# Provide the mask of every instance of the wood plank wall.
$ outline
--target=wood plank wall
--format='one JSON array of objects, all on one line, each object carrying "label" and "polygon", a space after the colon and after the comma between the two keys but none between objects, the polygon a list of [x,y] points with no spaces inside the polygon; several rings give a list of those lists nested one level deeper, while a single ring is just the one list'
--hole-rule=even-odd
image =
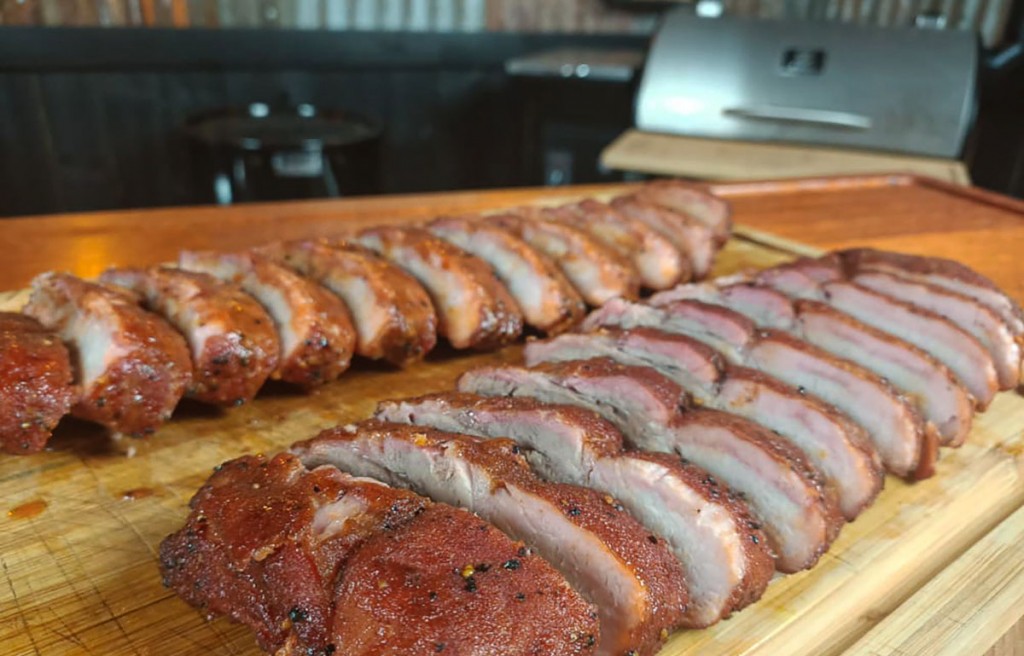
[{"label": "wood plank wall", "polygon": [[[213,202],[210,180],[199,175],[180,130],[188,116],[220,107],[239,107],[257,101],[273,103],[285,93],[291,102],[351,110],[371,117],[383,124],[380,191],[388,193],[542,184],[528,148],[538,137],[525,123],[522,104],[530,94],[513,89],[502,65],[508,58],[563,47],[644,49],[647,37],[549,34],[403,34],[385,35],[327,32],[306,34],[291,30],[233,30],[229,33],[199,30],[129,30],[25,28],[0,43],[0,216]],[[582,100],[582,106],[593,109],[592,123],[612,128],[602,146],[628,126],[632,90],[627,85],[614,85],[615,102]]]}]

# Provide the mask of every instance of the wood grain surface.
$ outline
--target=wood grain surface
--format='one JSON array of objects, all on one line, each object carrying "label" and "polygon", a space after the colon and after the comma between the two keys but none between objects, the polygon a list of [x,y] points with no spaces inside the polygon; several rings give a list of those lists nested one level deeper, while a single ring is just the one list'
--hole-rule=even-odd
[{"label": "wood grain surface", "polygon": [[[0,517],[0,654],[258,654],[249,630],[220,619],[210,622],[161,587],[154,554],[160,540],[184,521],[187,501],[218,462],[246,453],[275,451],[324,427],[365,417],[380,399],[449,388],[459,373],[478,364],[519,360],[518,346],[496,354],[464,355],[440,350],[423,363],[401,371],[360,363],[339,382],[306,397],[283,388],[270,389],[250,405],[224,412],[193,405],[182,406],[171,423],[149,439],[112,445],[97,428],[68,420],[60,427],[49,451],[30,457],[0,456],[0,496],[6,515]],[[948,640],[958,630],[926,615],[930,600],[964,592],[964,570],[996,562],[1006,537],[1021,529],[1010,516],[1024,504],[1024,397],[1003,393],[977,421],[967,446],[944,453],[935,478],[911,486],[891,478],[875,506],[850,525],[815,570],[775,580],[762,601],[710,630],[678,633],[667,644],[663,656],[690,654],[812,654],[865,653],[928,638],[921,628],[935,625]],[[902,177],[723,186],[720,191],[733,199],[738,220],[747,225],[721,255],[714,273],[723,275],[747,266],[765,266],[809,250],[777,235],[825,246],[868,244],[954,256],[986,272],[1021,299],[1021,262],[1002,254],[1024,236],[1020,208],[1014,203]],[[242,247],[277,237],[319,234],[358,222],[406,221],[436,214],[611,191],[613,187],[564,190],[494,192],[405,198],[56,217],[0,223],[0,240],[9,255],[2,272],[12,287],[47,268],[66,268],[89,276],[110,263],[145,263],[171,259],[180,247]],[[977,592],[978,603],[999,611],[979,618],[969,603],[947,606],[967,631],[991,633],[990,647],[1021,615],[1002,590]],[[986,581],[1015,576],[1018,558],[987,575]],[[962,242],[962,236],[988,234],[988,244]],[[947,244],[937,237],[944,227],[959,243]],[[1014,278],[996,265],[1009,261]],[[848,231],[863,230],[863,240]]]},{"label": "wood grain surface", "polygon": [[754,177],[797,178],[812,175],[845,175],[901,172],[931,176],[962,184],[971,183],[966,165],[956,160],[902,155],[872,151],[793,144],[716,139],[646,132],[631,127],[603,150],[600,156],[601,163],[609,169],[723,181],[750,179]]},{"label": "wood grain surface", "polygon": [[[953,656],[991,647],[1017,622],[1024,598],[1024,509],[1019,509],[956,560],[856,643],[853,648],[861,653],[882,656],[895,653],[912,654],[919,656]],[[971,590],[968,594],[949,595],[951,589]]]}]

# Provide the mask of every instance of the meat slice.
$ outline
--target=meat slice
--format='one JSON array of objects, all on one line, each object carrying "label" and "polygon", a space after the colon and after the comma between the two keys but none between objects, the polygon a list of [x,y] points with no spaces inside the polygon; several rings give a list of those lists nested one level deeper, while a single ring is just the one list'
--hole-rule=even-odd
[{"label": "meat slice", "polygon": [[788,330],[794,325],[796,315],[793,305],[792,299],[777,290],[751,282],[737,280],[733,277],[703,283],[680,285],[672,289],[654,295],[647,300],[649,304],[657,306],[666,306],[678,301],[691,300],[724,307],[743,315],[761,327]]},{"label": "meat slice", "polygon": [[518,447],[508,440],[481,441],[473,437],[402,424],[369,421],[353,426],[329,430],[292,448],[308,467],[330,463],[353,473],[373,477],[470,510],[514,538],[523,540],[564,575],[571,585],[598,608],[602,631],[595,653],[611,656],[630,652],[651,654],[657,650],[665,633],[679,625],[688,602],[682,569],[661,538],[648,539],[651,534],[627,513],[618,511],[595,491],[576,486],[543,482],[532,474]]},{"label": "meat slice", "polygon": [[884,378],[850,361],[835,356],[804,341],[776,331],[765,331],[750,345],[746,362],[754,368],[796,388],[800,394],[821,399],[842,412],[864,429],[878,453],[882,463],[889,472],[910,480],[918,480],[932,476],[938,456],[938,430],[928,430],[922,417],[911,403]]},{"label": "meat slice", "polygon": [[624,257],[629,258],[640,276],[643,287],[654,290],[665,290],[681,282],[688,282],[692,277],[691,265],[687,256],[682,252],[666,237],[643,222],[625,215],[607,204],[591,199],[585,199],[578,203],[561,207],[552,220],[586,231]]},{"label": "meat slice", "polygon": [[837,493],[840,510],[847,520],[853,520],[874,501],[884,485],[884,472],[879,454],[862,429],[834,407],[809,394],[753,369],[729,366],[720,389],[718,405],[731,413],[758,423],[774,433],[782,436],[801,451]]},{"label": "meat slice", "polygon": [[712,404],[724,377],[725,360],[719,353],[702,342],[680,334],[673,334],[653,328],[640,327],[635,329],[602,328],[589,333],[573,333],[546,340],[533,340],[527,343],[524,352],[526,364],[532,366],[547,362],[561,362],[605,357],[624,364],[653,367],[674,381],[701,404]]},{"label": "meat slice", "polygon": [[511,542],[504,534],[465,511],[437,503],[411,524],[372,540],[352,558],[338,587],[335,623],[341,642],[357,648],[338,652],[346,654],[429,654],[446,653],[488,656],[495,654],[549,654],[580,656],[594,654],[601,635],[597,610],[574,591],[552,567],[520,543]]},{"label": "meat slice", "polygon": [[690,605],[685,619],[689,626],[707,626],[734,607],[746,606],[746,596],[757,591],[744,584],[745,569],[753,562],[764,568],[763,552],[752,546],[766,539],[743,505],[703,471],[670,455],[622,451],[622,436],[612,425],[593,412],[569,405],[549,405],[524,397],[486,397],[461,393],[444,393],[403,401],[383,402],[378,408],[377,416],[383,419],[465,433],[485,438],[509,437],[524,449],[529,463],[547,479],[590,487],[607,495],[604,501],[616,509],[620,504],[654,533],[664,536],[681,562],[690,588]]},{"label": "meat slice", "polygon": [[348,367],[355,347],[356,334],[344,303],[328,290],[265,256],[255,253],[182,252],[178,259],[182,269],[208,274],[239,286],[259,302],[274,321],[280,346],[280,356],[277,368],[270,376],[275,379],[308,387],[336,380]]},{"label": "meat slice", "polygon": [[995,366],[1000,389],[1011,389],[1017,386],[1021,379],[1021,344],[1015,337],[1010,327],[995,311],[971,298],[936,285],[882,272],[865,272],[854,275],[851,280],[858,285],[929,311],[946,319],[979,341],[992,359]]},{"label": "meat slice", "polygon": [[525,322],[543,332],[558,333],[573,327],[581,320],[586,308],[581,296],[551,260],[511,233],[484,221],[479,217],[451,217],[438,218],[425,226],[432,234],[487,262],[515,300],[522,311]]},{"label": "meat slice", "polygon": [[412,276],[363,247],[341,241],[292,241],[273,244],[260,251],[323,286],[341,298],[350,312],[357,334],[356,353],[371,359],[384,359],[396,365],[403,366],[422,359],[436,344],[437,317],[428,294]]},{"label": "meat slice", "polygon": [[923,350],[908,342],[871,327],[825,304],[813,301],[802,300],[795,303],[798,317],[795,333],[807,342],[843,358],[850,359],[882,376],[907,395],[921,411],[925,419],[935,426],[943,445],[956,446],[962,444],[969,432],[973,416],[973,403],[970,396],[950,369]]},{"label": "meat slice", "polygon": [[[947,367],[929,354],[911,343],[871,327],[822,303],[811,300],[795,300],[791,312],[774,324],[813,346],[871,371],[895,387],[918,411],[924,420],[926,434],[922,443],[922,463],[927,461],[931,433],[938,433],[940,444],[952,446],[961,444],[969,431],[973,414],[972,402],[966,389]],[[779,302],[770,295],[781,293],[797,299],[813,299],[819,294],[819,283],[802,271],[809,269],[799,262],[760,271],[756,277],[759,293],[745,297],[742,302],[730,302],[729,307],[756,320],[767,314],[780,316],[774,309]],[[835,267],[811,259],[818,278],[827,278],[835,273]],[[869,412],[873,403],[857,405],[861,412]],[[717,302],[726,300],[724,295]]]},{"label": "meat slice", "polygon": [[[937,429],[928,430],[918,409],[881,376],[853,362],[835,356],[804,341],[774,330],[758,330],[743,352],[742,364],[772,376],[839,409],[866,431],[888,471],[912,480],[932,476],[938,453]],[[750,283],[735,283],[722,286],[706,283],[697,285],[683,285],[652,298],[651,303],[671,303],[687,297],[722,306],[745,316],[763,326],[795,332],[797,324],[797,314],[792,299],[773,289]]]},{"label": "meat slice", "polygon": [[744,349],[753,340],[757,327],[751,320],[726,308],[695,300],[675,301],[663,306],[654,306],[615,299],[589,314],[581,326],[583,330],[592,330],[603,327],[613,327],[629,329],[643,327],[657,328],[666,332],[688,335],[721,353],[730,361],[739,362],[743,360]]},{"label": "meat slice", "polygon": [[490,397],[456,391],[436,393],[410,399],[383,401],[378,405],[375,417],[383,421],[425,426],[452,433],[461,433],[483,438],[509,438],[526,449],[525,456],[535,471],[547,480],[590,487],[590,477],[600,461],[622,455],[624,447],[622,435],[614,426],[593,412],[576,406],[547,404],[528,397]]},{"label": "meat slice", "polygon": [[141,269],[111,269],[102,274],[101,281],[130,290],[140,296],[145,307],[160,314],[184,336],[191,350],[192,362],[192,378],[187,395],[203,402],[219,405],[240,405],[251,400],[276,368],[279,360],[279,345],[273,322],[262,307],[250,296],[234,285],[222,282],[210,275],[166,267],[152,267]]},{"label": "meat slice", "polygon": [[[804,539],[803,560],[797,558],[781,566],[788,570],[811,566],[827,547],[838,523],[824,492],[818,487],[799,453],[765,429],[758,430],[749,423],[718,412],[699,410],[680,413],[678,409],[685,395],[680,388],[650,368],[622,366],[604,358],[530,368],[498,367],[475,369],[460,376],[459,390],[490,396],[516,396],[533,398],[541,402],[574,405],[594,411],[618,428],[631,446],[647,450],[680,455],[741,494],[762,522],[773,545],[793,545]],[[691,598],[697,593],[691,587]]]},{"label": "meat slice", "polygon": [[[877,495],[883,484],[878,453],[859,427],[834,409],[811,398],[806,398],[767,379],[743,370],[734,372],[718,392],[719,401],[725,409],[763,424],[783,435],[801,450],[837,492],[843,513],[849,519],[854,519]],[[730,362],[745,363],[748,348],[756,339],[756,327],[749,319],[726,308],[697,301],[676,301],[665,306],[653,307],[615,301],[592,313],[584,323],[585,329],[600,326],[627,328],[652,327],[671,333],[679,333],[698,340],[722,352]]]},{"label": "meat slice", "polygon": [[[591,654],[599,627],[591,609],[548,564],[473,515],[367,479],[356,479],[329,466],[307,471],[296,457],[283,453],[275,457],[247,456],[223,464],[192,500],[187,524],[162,542],[159,555],[165,583],[188,603],[213,615],[225,615],[252,628],[263,650],[279,654],[315,654],[450,653],[481,655],[499,653]],[[468,563],[476,568],[467,577],[462,575]],[[516,568],[500,566],[515,561]]]},{"label": "meat slice", "polygon": [[[777,560],[776,567],[782,571],[796,571],[812,566],[839,532],[843,520],[833,495],[822,489],[820,477],[807,463],[801,451],[758,424],[704,409],[689,425],[694,431],[704,427],[722,442],[740,445],[753,442],[762,452],[760,470],[766,473],[775,468],[776,492],[797,501],[798,514],[791,506],[780,506],[777,497],[759,488],[761,481],[754,477],[742,478],[731,485],[746,495],[754,512],[763,520]],[[751,396],[773,392],[757,387],[758,380],[744,380],[739,376],[730,383],[724,376],[700,382],[687,368],[693,364],[707,368],[714,366],[714,361],[702,363],[691,353],[700,351],[688,339],[651,330],[638,329],[626,332],[563,336],[546,342],[536,342],[527,346],[526,361],[531,364],[603,356],[628,365],[653,367],[692,393],[703,406],[729,411],[734,388]],[[768,414],[766,424],[770,426],[782,422]],[[699,466],[716,467],[706,461],[694,460]],[[794,412],[794,422],[803,417],[799,412]],[[719,476],[729,482],[723,471]]]},{"label": "meat slice", "polygon": [[643,222],[667,238],[689,258],[694,279],[702,279],[710,273],[717,249],[715,233],[712,229],[689,215],[649,202],[635,194],[615,198],[611,202],[612,207],[630,217]]},{"label": "meat slice", "polygon": [[1016,302],[989,279],[959,262],[942,258],[910,255],[869,249],[851,249],[835,253],[848,273],[872,271],[886,272],[940,287],[965,296],[985,305],[997,313],[1010,328],[1013,335],[1019,339],[1024,338],[1024,313]]},{"label": "meat slice", "polygon": [[678,180],[665,179],[648,182],[634,194],[639,199],[677,211],[695,218],[712,230],[719,244],[724,244],[730,235],[732,230],[731,211],[728,202],[718,197],[701,187]]},{"label": "meat slice", "polygon": [[69,412],[75,399],[72,370],[68,352],[57,334],[45,328],[36,320],[23,314],[0,312],[0,422],[0,448],[7,453],[16,454],[35,453],[43,449],[61,418]]},{"label": "meat slice", "polygon": [[918,345],[952,370],[975,398],[980,408],[985,409],[999,388],[994,364],[989,354],[976,339],[939,315],[847,282],[831,282],[822,285],[822,292],[826,303],[868,325]]},{"label": "meat slice", "polygon": [[503,213],[488,216],[487,220],[511,232],[554,261],[580,294],[588,305],[599,306],[616,297],[635,299],[639,297],[640,277],[629,261],[588,233],[552,220],[545,220],[542,211],[534,208],[520,208]]},{"label": "meat slice", "polygon": [[387,226],[364,230],[355,238],[359,243],[381,255],[413,276],[428,291],[439,319],[439,332],[457,349],[493,349],[514,341],[522,333],[523,317],[518,305],[485,262],[419,228]]},{"label": "meat slice", "polygon": [[70,348],[78,393],[72,412],[74,416],[100,424],[117,435],[138,436],[151,433],[170,417],[192,378],[188,347],[180,335],[158,316],[141,309],[133,297],[119,291],[63,273],[45,273],[32,281],[32,292],[24,312],[58,335]]},{"label": "meat slice", "polygon": [[980,408],[984,409],[998,390],[998,380],[993,359],[977,339],[948,320],[934,313],[845,280],[840,260],[834,256],[817,259],[805,258],[758,274],[758,281],[796,298],[821,301],[847,314],[863,323],[923,349],[952,370],[975,399]]}]

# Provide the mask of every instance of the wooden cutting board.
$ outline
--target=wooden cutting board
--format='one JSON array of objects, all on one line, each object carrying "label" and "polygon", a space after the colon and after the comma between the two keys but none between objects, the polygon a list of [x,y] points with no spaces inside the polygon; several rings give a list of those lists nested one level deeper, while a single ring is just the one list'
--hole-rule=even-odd
[{"label": "wooden cutting board", "polygon": [[[186,404],[154,437],[113,447],[96,427],[68,420],[60,427],[49,452],[29,457],[0,456],[0,573],[0,654],[259,654],[249,630],[222,619],[209,622],[161,586],[156,557],[159,540],[182,524],[190,497],[219,462],[250,452],[273,453],[328,426],[367,417],[380,399],[414,395],[450,388],[459,373],[479,364],[520,361],[519,347],[492,354],[465,355],[442,351],[404,372],[361,362],[339,382],[307,396],[281,388],[268,390],[253,404],[226,412]],[[968,444],[956,451],[945,450],[935,478],[911,486],[891,477],[875,505],[849,526],[814,570],[776,579],[761,602],[708,630],[676,633],[663,650],[664,656],[691,654],[838,654],[852,646],[854,653],[890,653],[898,645],[918,645],[911,653],[938,652],[942,644],[988,647],[999,635],[977,636],[974,642],[935,643],[934,635],[969,636],[931,612],[936,603],[952,618],[993,597],[1000,586],[1020,581],[1024,558],[1013,541],[1024,534],[1024,510],[1011,517],[1024,503],[1024,398],[1004,392],[977,420]],[[742,227],[719,257],[714,274],[727,274],[746,267],[763,267],[813,250]],[[876,187],[901,184],[898,178],[792,185],[787,193],[808,194],[825,184]],[[749,184],[729,190],[738,200],[780,190]],[[14,292],[0,298],[0,304],[17,305],[25,295]],[[999,608],[1012,625],[1016,608]],[[977,587],[970,580],[983,574],[987,578]],[[133,458],[120,453],[133,446]]]}]

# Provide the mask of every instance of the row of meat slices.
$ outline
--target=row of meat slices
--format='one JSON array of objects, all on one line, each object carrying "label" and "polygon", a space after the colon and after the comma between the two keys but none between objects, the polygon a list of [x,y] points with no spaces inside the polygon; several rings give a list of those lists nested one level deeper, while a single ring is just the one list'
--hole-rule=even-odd
[{"label": "row of meat slices", "polygon": [[[775,571],[789,573],[813,567],[847,522],[855,519],[880,493],[885,471],[912,480],[933,475],[939,445],[958,446],[995,391],[1019,385],[1024,324],[1019,306],[984,278],[953,262],[857,249],[708,283],[678,285],[641,303],[614,298],[589,314],[579,330],[527,343],[524,366],[483,367],[462,374],[455,391],[381,403],[373,419],[325,431],[280,456],[303,477],[330,473],[399,488],[470,512],[492,542],[495,529],[547,566],[548,588],[533,587],[539,596],[572,594],[556,628],[546,621],[550,599],[526,601],[525,584],[495,578],[488,593],[505,597],[508,605],[485,619],[489,631],[468,635],[460,630],[471,617],[445,606],[425,617],[420,582],[440,580],[463,595],[468,609],[499,560],[472,561],[458,538],[437,538],[445,554],[404,565],[402,585],[392,590],[390,565],[372,571],[324,568],[321,542],[303,536],[326,534],[353,549],[357,539],[373,544],[392,528],[354,539],[349,533],[363,529],[362,507],[338,498],[318,499],[286,540],[263,525],[223,528],[211,518],[223,514],[222,502],[210,501],[210,490],[235,485],[256,504],[277,505],[280,486],[250,490],[254,474],[216,474],[194,500],[189,525],[164,542],[162,563],[167,582],[190,603],[250,624],[267,651],[370,653],[404,648],[422,636],[439,651],[463,653],[522,653],[585,654],[653,654],[674,629],[706,627],[758,600]],[[314,627],[284,622],[281,609],[307,607],[280,583],[290,572],[283,555],[293,549],[331,575],[317,581],[320,604]],[[350,623],[351,590],[372,588],[374,576],[385,580],[370,602],[384,610]],[[243,594],[275,597],[265,612],[255,616]],[[237,560],[229,568],[218,563],[232,553]],[[502,576],[520,565],[501,562]],[[409,653],[430,652],[418,642]],[[200,544],[196,557],[185,546]]]},{"label": "row of meat slices", "polygon": [[658,291],[705,275],[730,229],[728,205],[704,191],[673,181],[658,181],[608,203],[591,200],[549,208],[517,208],[489,216],[442,217],[421,226],[386,226],[367,229],[338,238],[278,243],[240,253],[182,252],[176,266],[107,270],[96,283],[59,273],[46,273],[33,280],[31,297],[23,312],[0,323],[5,345],[15,345],[21,355],[0,372],[0,401],[15,411],[0,419],[0,447],[13,454],[40,451],[60,418],[68,413],[101,424],[115,434],[148,435],[169,418],[183,395],[218,407],[236,405],[252,399],[268,379],[310,388],[339,378],[356,355],[401,366],[422,359],[443,336],[455,349],[494,349],[517,340],[526,328],[548,336],[576,327],[587,311],[613,298],[638,299],[641,290]]}]

